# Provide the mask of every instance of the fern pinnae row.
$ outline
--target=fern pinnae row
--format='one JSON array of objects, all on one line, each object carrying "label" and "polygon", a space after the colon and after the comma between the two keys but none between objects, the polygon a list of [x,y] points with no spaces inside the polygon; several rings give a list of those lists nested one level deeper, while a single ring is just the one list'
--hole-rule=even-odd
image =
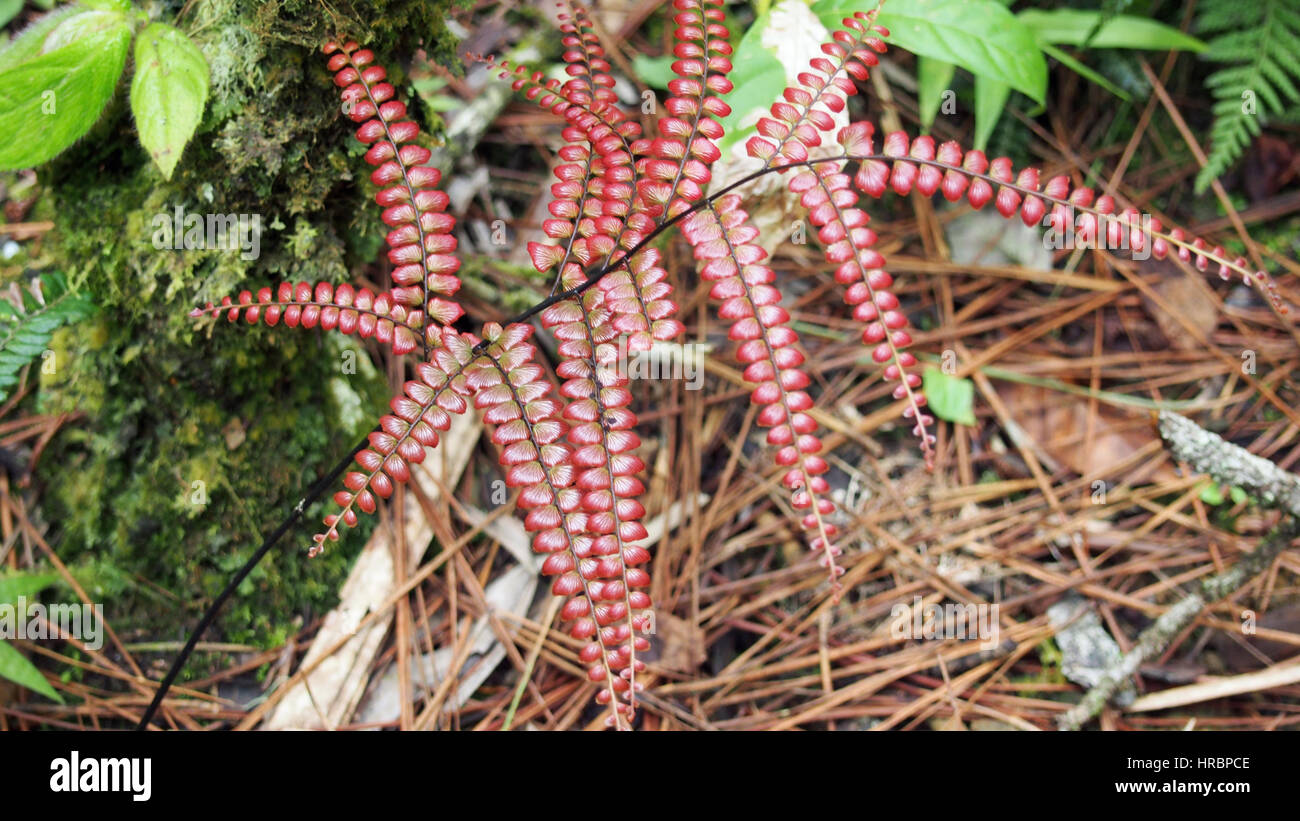
[{"label": "fern pinnae row", "polygon": [[457,343],[455,330],[445,329],[436,337],[443,345],[416,368],[418,378],[405,383],[402,391],[389,402],[392,413],[381,416],[380,429],[368,434],[369,447],[358,452],[353,458],[364,470],[348,473],[343,481],[347,490],[337,492],[333,498],[342,510],[325,518],[326,530],[314,536],[310,556],[318,555],[328,541],[338,541],[338,523],[351,527],[357,524],[356,507],[371,515],[376,511],[375,494],[388,499],[394,488],[393,483],[406,483],[410,477],[409,464],[424,462],[426,450],[439,444],[439,431],[445,432],[450,426],[450,413],[463,413],[467,406],[466,398],[474,393],[465,374],[472,360],[467,343]]},{"label": "fern pinnae row", "polygon": [[[567,35],[561,40],[568,50],[564,55],[566,71],[572,79],[565,84],[578,92],[576,102],[582,102],[582,94],[590,95],[591,100],[587,108],[618,136],[625,151],[631,156],[632,150],[628,138],[636,139],[641,133],[640,124],[628,117],[620,107],[613,89],[615,85],[604,50],[594,32],[594,25],[585,6],[575,2],[568,2],[569,15],[561,14],[561,32]],[[576,99],[570,90],[569,99]]]},{"label": "fern pinnae row", "polygon": [[578,656],[588,667],[588,680],[605,684],[596,700],[611,707],[609,725],[624,730],[632,717],[635,665],[628,679],[619,674],[629,660],[635,664],[634,649],[648,649],[648,643],[629,629],[625,631],[610,626],[624,618],[611,603],[602,604],[610,583],[602,580],[616,575],[627,580],[623,554],[612,560],[600,554],[596,539],[588,535],[590,514],[583,509],[581,488],[574,488],[573,450],[559,441],[569,428],[556,401],[548,397],[552,387],[539,366],[531,363],[536,348],[526,341],[533,329],[527,325],[501,327],[493,323],[485,328],[486,354],[475,359],[496,374],[489,379],[481,369],[468,377],[479,389],[475,396],[475,406],[485,410],[485,420],[498,425],[493,440],[504,445],[500,463],[507,468],[507,485],[522,488],[518,507],[529,511],[524,527],[534,533],[533,550],[549,555],[543,565],[542,574],[558,576],[551,592],[570,599],[561,611],[561,619],[571,622],[570,636],[590,642]]},{"label": "fern pinnae row", "polygon": [[[626,378],[604,368],[610,341],[618,335],[601,306],[602,294],[596,291],[557,305],[542,314],[542,323],[557,339],[562,360],[555,372],[564,380],[559,391],[568,401],[562,415],[569,425],[568,440],[574,448],[572,460],[579,470],[576,481],[582,494],[582,510],[587,514],[585,532],[593,538],[592,554],[616,557],[625,595],[635,585],[629,575],[624,532],[624,511],[620,499],[631,497],[636,520],[645,511],[635,499],[640,493],[639,481],[631,493],[619,491],[617,478],[638,473],[645,467],[633,454],[626,470],[618,470],[613,463],[613,453],[625,454],[640,444],[634,432],[636,416],[628,407],[632,398],[626,390]],[[594,542],[608,532],[614,534],[614,550],[603,549]],[[611,504],[604,505],[599,471],[605,469]],[[596,518],[606,512],[614,519],[612,528],[595,527]],[[616,431],[625,431],[617,448],[611,440]],[[627,624],[632,626],[633,612],[632,601],[628,600]],[[648,598],[639,609],[648,606]]]},{"label": "fern pinnae row", "polygon": [[629,378],[605,367],[609,359],[618,355],[609,343],[619,335],[600,304],[604,293],[596,291],[560,304],[542,314],[542,323],[560,342],[559,351],[564,358],[556,372],[564,380],[559,392],[569,400],[562,413],[569,425],[568,440],[575,447],[571,458],[580,471],[576,478],[593,555],[615,557],[621,590],[606,583],[599,592],[598,600],[622,599],[625,609],[615,640],[627,650],[626,659],[619,656],[620,673],[628,671],[628,702],[635,710],[636,674],[645,668],[636,658],[639,629],[648,625],[637,613],[651,606],[647,594],[633,589],[649,585],[649,575],[634,567],[650,558],[644,548],[631,549],[628,543],[647,537],[640,519],[646,511],[637,499],[644,490],[636,475],[644,471],[644,465],[634,452],[641,442],[634,432],[637,421],[626,386]]},{"label": "fern pinnae row", "polygon": [[770,109],[772,116],[761,118],[756,126],[757,134],[746,142],[747,154],[762,161],[762,169],[773,169],[773,163],[779,157],[794,161],[809,160],[808,149],[821,144],[818,132],[829,132],[835,123],[826,113],[815,108],[819,103],[836,112],[844,111],[847,97],[857,93],[853,80],[866,81],[870,67],[879,64],[875,52],[884,53],[885,45],[876,35],[888,36],[888,29],[873,24],[880,6],[869,12],[858,12],[842,21],[847,28],[834,31],[832,41],[821,45],[822,52],[833,59],[817,56],[810,61],[810,71],[798,74],[799,86],[788,87]]},{"label": "fern pinnae row", "polygon": [[[885,153],[845,154],[789,162],[752,172],[736,180],[696,203],[689,209],[659,225],[629,252],[629,257],[685,219],[764,175],[799,168],[814,167],[820,164],[849,161],[891,163],[899,158]],[[1187,258],[1200,258],[1241,275],[1244,282],[1256,285],[1265,293],[1282,314],[1288,312],[1266,272],[1247,270],[1243,257],[1232,261],[1206,244],[1199,246],[1178,228],[1168,232],[1160,229],[1137,226],[1144,233],[1187,252]],[[1005,182],[987,174],[975,172],[956,164],[933,159],[929,160],[908,157],[906,161],[928,166],[966,178],[980,180],[991,186],[995,185],[1015,191],[1026,197],[1034,197],[1088,214],[1100,220],[1119,223],[1118,219],[1097,209],[1052,194],[1045,190],[1032,189],[1013,182]],[[626,256],[591,271],[581,283],[547,298],[506,321],[512,323],[527,321],[551,305],[581,294],[624,263]],[[1156,252],[1162,259],[1164,253]]]},{"label": "fern pinnae row", "polygon": [[744,378],[754,386],[750,401],[761,407],[757,423],[769,428],[767,442],[778,447],[776,463],[786,469],[781,482],[793,493],[792,504],[798,510],[808,510],[801,523],[804,529],[816,532],[809,545],[828,572],[833,599],[838,600],[840,589],[838,578],[845,570],[834,561],[841,551],[832,540],[839,529],[822,518],[836,509],[830,499],[823,496],[830,488],[823,475],[829,467],[819,453],[823,446],[816,434],[816,422],[806,412],[814,404],[804,389],[811,381],[800,368],[805,358],[797,349],[798,333],[787,325],[789,314],[780,306],[781,294],[773,284],[776,274],[762,262],[767,252],[751,242],[759,233],[733,194],[699,212],[682,230],[693,247],[696,260],[704,263],[700,276],[714,283],[709,295],[721,301],[718,317],[732,322],[729,338],[740,343],[735,356],[745,365]]},{"label": "fern pinnae row", "polygon": [[[320,328],[327,331],[337,330],[345,335],[355,333],[362,338],[376,338],[379,342],[392,345],[395,353],[401,355],[413,350],[415,340],[424,333],[422,328],[411,323],[404,306],[393,304],[383,293],[377,297],[367,289],[354,290],[345,283],[331,289],[328,283],[318,283],[315,289],[307,282],[287,283],[279,285],[279,298],[273,298],[269,288],[261,288],[255,296],[248,290],[240,292],[236,301],[227,296],[218,304],[209,303],[190,312],[192,319],[210,315],[215,318],[225,313],[229,322],[236,322],[242,314],[248,324],[264,323],[272,328],[283,321],[286,327]],[[316,295],[333,294],[328,297]]]},{"label": "fern pinnae row", "polygon": [[[970,205],[978,210],[992,199],[1002,216],[1009,218],[1019,212],[1027,225],[1037,225],[1046,216],[1054,229],[1071,228],[1063,222],[1073,210],[1089,218],[1080,222],[1081,239],[1092,241],[1104,236],[1111,247],[1121,246],[1126,241],[1135,251],[1142,248],[1134,242],[1152,241],[1151,252],[1158,259],[1166,258],[1172,245],[1181,261],[1193,263],[1203,273],[1214,263],[1221,279],[1228,280],[1232,271],[1240,275],[1244,283],[1255,286],[1281,314],[1289,313],[1273,281],[1264,271],[1250,271],[1243,256],[1229,259],[1223,246],[1215,246],[1176,227],[1166,231],[1156,219],[1143,225],[1135,209],[1126,209],[1116,216],[1114,199],[1106,194],[1094,201],[1091,187],[1073,187],[1066,176],[1055,177],[1038,187],[1036,168],[1025,168],[1013,181],[1009,161],[999,157],[991,167],[980,151],[963,152],[958,144],[950,140],[939,147],[937,157],[924,157],[915,153],[854,153],[808,161],[805,165],[837,160],[857,160],[865,166],[878,164],[869,174],[860,170],[854,181],[866,193],[878,198],[887,186],[904,195],[915,185],[926,196],[940,190],[948,201],[960,200],[964,192]],[[944,172],[942,183],[927,183],[906,168],[910,165],[927,166]],[[1043,203],[1051,203],[1058,211],[1039,210]],[[998,174],[986,173],[982,168],[1001,168]],[[893,132],[905,139],[904,132]]]},{"label": "fern pinnae row", "polygon": [[921,391],[922,377],[912,369],[917,363],[915,356],[901,350],[912,343],[906,314],[900,310],[899,300],[889,289],[893,279],[885,269],[885,258],[872,248],[876,239],[874,231],[867,227],[870,217],[857,206],[858,198],[849,183],[849,177],[833,165],[819,165],[792,176],[788,184],[790,191],[798,193],[813,225],[818,228],[827,261],[836,266],[835,279],[847,287],[843,298],[853,309],[853,318],[867,325],[862,334],[863,343],[873,347],[872,359],[878,364],[885,365],[884,380],[899,382],[892,398],[908,402],[903,415],[915,422],[913,434],[918,437],[927,468],[934,468],[934,436],[926,430],[935,420],[923,411],[927,399]]},{"label": "fern pinnae row", "polygon": [[[723,24],[722,0],[674,0],[673,7],[682,13],[675,16],[674,71],[678,76],[669,82],[670,98],[664,103],[670,116],[658,120],[659,138],[647,141],[647,158],[641,161],[638,170],[647,178],[645,186],[637,186],[651,217],[671,218],[702,196],[711,176],[709,165],[720,157],[715,141],[722,136],[723,128],[713,117],[725,117],[732,109],[722,98],[735,87],[727,77],[732,67],[728,29]],[[690,115],[689,129],[684,138],[680,133],[680,114]],[[672,180],[666,185],[652,183],[655,178]],[[665,175],[666,167],[675,166]]]},{"label": "fern pinnae row", "polygon": [[[361,123],[355,137],[370,148],[365,154],[366,163],[377,166],[370,179],[381,188],[374,199],[385,208],[381,218],[392,229],[388,235],[389,259],[395,266],[390,275],[396,284],[390,292],[395,301],[418,306],[422,312],[445,327],[464,314],[459,304],[446,298],[459,291],[457,240],[452,231],[456,220],[445,211],[449,201],[445,193],[435,188],[441,177],[439,169],[426,165],[432,152],[411,142],[420,130],[413,120],[402,120],[408,114],[405,104],[395,99],[396,91],[386,80],[385,68],[373,64],[374,54],[349,41],[342,45],[330,42],[324,48],[335,84],[341,88],[348,118]],[[430,340],[422,340],[427,355]]]},{"label": "fern pinnae row", "polygon": [[[726,115],[731,109],[720,98],[734,88],[726,75],[731,70],[729,32],[722,24],[721,0],[674,0],[675,16],[674,68],[679,76],[668,83],[672,96],[664,103],[669,116],[657,120],[658,138],[638,140],[631,149],[636,171],[628,205],[628,213],[605,260],[607,265],[625,248],[627,283],[617,282],[608,288],[617,328],[629,333],[629,350],[648,350],[654,340],[669,341],[685,331],[681,322],[673,318],[678,305],[669,298],[672,288],[654,250],[637,251],[649,228],[649,234],[700,199],[711,177],[709,165],[721,156],[715,142],[722,134],[722,127],[713,117]],[[683,137],[683,115],[691,118]]]}]

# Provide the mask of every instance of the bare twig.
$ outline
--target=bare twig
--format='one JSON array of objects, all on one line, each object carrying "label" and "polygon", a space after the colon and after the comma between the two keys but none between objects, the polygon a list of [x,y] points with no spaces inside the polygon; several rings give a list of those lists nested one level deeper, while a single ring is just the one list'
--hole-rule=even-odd
[{"label": "bare twig", "polygon": [[1064,730],[1078,729],[1100,711],[1122,683],[1135,674],[1143,663],[1159,654],[1196,618],[1209,602],[1224,598],[1240,588],[1270,565],[1280,552],[1290,545],[1300,531],[1296,517],[1300,512],[1300,478],[1202,428],[1178,414],[1162,410],[1159,416],[1160,431],[1175,456],[1199,472],[1209,473],[1218,481],[1241,488],[1265,505],[1279,508],[1292,514],[1251,553],[1226,571],[1202,580],[1201,592],[1188,595],[1163,613],[1140,635],[1136,644],[1085,696],[1078,704],[1059,719],[1058,726]]}]

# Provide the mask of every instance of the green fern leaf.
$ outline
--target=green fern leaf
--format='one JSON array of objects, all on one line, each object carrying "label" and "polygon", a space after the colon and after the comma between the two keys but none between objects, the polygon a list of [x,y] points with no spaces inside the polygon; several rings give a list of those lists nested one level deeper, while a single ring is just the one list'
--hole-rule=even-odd
[{"label": "green fern leaf", "polygon": [[1300,49],[1300,0],[1259,0],[1244,4],[1234,0],[1206,0],[1201,5],[1198,28],[1201,35],[1216,34],[1202,58],[1227,64],[1207,79],[1207,86],[1216,100],[1212,108],[1215,118],[1211,131],[1211,149],[1207,163],[1195,179],[1195,190],[1200,193],[1241,156],[1262,127],[1264,118],[1284,114],[1290,105],[1300,102],[1300,66],[1295,57]]},{"label": "green fern leaf", "polygon": [[60,272],[41,275],[38,285],[29,290],[19,290],[13,301],[0,298],[0,401],[7,399],[9,390],[18,380],[20,371],[29,363],[45,351],[54,333],[59,327],[79,321],[93,313],[94,305],[89,299],[70,290],[66,278]]}]

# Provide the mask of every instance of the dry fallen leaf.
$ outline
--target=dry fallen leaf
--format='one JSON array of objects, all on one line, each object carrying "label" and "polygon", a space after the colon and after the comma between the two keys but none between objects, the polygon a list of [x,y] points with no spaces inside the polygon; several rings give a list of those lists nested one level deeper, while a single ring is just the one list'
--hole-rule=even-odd
[{"label": "dry fallen leaf", "polygon": [[656,666],[669,670],[680,672],[690,672],[699,668],[707,659],[703,631],[696,625],[665,612],[656,612],[654,624],[654,642],[658,651]]},{"label": "dry fallen leaf", "polygon": [[[1089,403],[1082,397],[1036,386],[1005,382],[996,384],[998,393],[1021,428],[1054,460],[1081,475],[1105,478],[1112,469],[1158,439],[1158,434],[1147,413],[1137,409],[1126,411],[1101,403],[1096,404],[1091,440],[1087,440]],[[1145,481],[1165,481],[1177,478],[1172,466],[1166,461],[1152,469],[1150,475],[1140,477]]]},{"label": "dry fallen leaf", "polygon": [[1177,311],[1182,320],[1145,296],[1143,300],[1144,306],[1172,347],[1179,350],[1201,350],[1203,346],[1187,329],[1183,323],[1188,322],[1207,337],[1214,329],[1219,321],[1218,301],[1203,280],[1177,272],[1172,272],[1154,285],[1153,289],[1167,305]]}]

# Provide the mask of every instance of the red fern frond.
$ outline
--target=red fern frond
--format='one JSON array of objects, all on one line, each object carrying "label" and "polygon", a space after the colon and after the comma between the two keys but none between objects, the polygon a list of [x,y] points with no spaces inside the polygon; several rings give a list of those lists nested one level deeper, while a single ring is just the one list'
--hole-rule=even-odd
[{"label": "red fern frond", "polygon": [[601,279],[598,286],[605,295],[605,302],[612,314],[611,322],[616,330],[627,335],[629,351],[648,351],[655,341],[666,341],[674,339],[684,331],[684,325],[674,317],[678,305],[670,297],[673,289],[667,278],[667,272],[660,264],[660,252],[653,248],[645,248],[635,254],[629,262]]},{"label": "red fern frond", "polygon": [[389,259],[394,264],[392,297],[395,302],[422,308],[429,318],[447,326],[464,314],[459,304],[447,298],[459,290],[457,242],[452,230],[456,220],[445,212],[448,196],[435,188],[441,178],[440,170],[423,164],[429,162],[431,151],[414,143],[419,131],[418,124],[406,118],[406,105],[395,99],[395,88],[386,81],[386,69],[374,64],[374,54],[350,41],[341,46],[332,42],[323,47],[336,85],[341,87],[346,115],[360,124],[355,137],[370,148],[365,155],[366,162],[376,167],[370,178],[380,189],[375,200],[384,209],[380,217],[392,230],[388,233]]},{"label": "red fern frond", "polygon": [[572,463],[578,470],[575,484],[581,494],[588,554],[601,563],[603,583],[595,590],[597,601],[604,601],[611,635],[621,650],[606,663],[632,686],[627,688],[627,705],[634,709],[637,675],[645,666],[635,654],[649,645],[636,634],[648,630],[649,620],[642,612],[652,603],[641,589],[649,585],[649,575],[638,567],[649,560],[649,552],[634,543],[648,536],[640,520],[646,512],[637,499],[645,490],[637,476],[645,467],[634,451],[641,443],[634,430],[638,420],[629,407],[632,398],[626,387],[628,379],[619,368],[618,330],[611,324],[608,312],[601,307],[602,292],[593,289],[581,297],[550,306],[540,319],[559,341],[559,352],[563,359],[556,372],[564,381],[559,391],[568,401],[562,414],[571,426],[567,437],[573,447]]},{"label": "red fern frond", "polygon": [[1016,172],[1007,157],[990,160],[979,150],[964,151],[957,142],[947,141],[936,148],[929,136],[910,139],[903,131],[886,135],[883,154],[872,154],[869,123],[853,124],[853,135],[845,133],[846,158],[862,162],[853,183],[870,196],[882,196],[887,187],[903,195],[915,188],[927,196],[939,191],[949,202],[964,199],[977,210],[991,202],[1004,218],[1019,215],[1026,225],[1039,225],[1112,250],[1144,251],[1147,247],[1158,260],[1173,254],[1204,272],[1215,266],[1222,280],[1238,274],[1244,283],[1257,287],[1281,314],[1288,310],[1271,278],[1264,271],[1252,270],[1243,256],[1230,257],[1223,246],[1210,243],[1177,227],[1166,230],[1158,219],[1140,214],[1136,208],[1120,209],[1111,195],[1096,196],[1090,187],[1073,187],[1067,176],[1057,176],[1041,184],[1039,171],[1031,166]]},{"label": "red fern frond", "polygon": [[[884,367],[884,379],[898,382],[893,398],[906,401],[904,416],[914,423],[913,432],[920,440],[927,467],[934,467],[933,435],[926,430],[934,421],[923,409],[926,403],[914,355],[902,350],[911,344],[907,318],[890,288],[893,278],[884,270],[885,258],[872,248],[877,235],[867,227],[869,216],[857,206],[859,200],[839,162],[826,162],[803,168],[789,179],[789,189],[799,197],[824,246],[826,259],[835,266],[835,280],[846,286],[845,299],[854,309],[854,318],[866,324],[862,342],[873,347],[873,360]],[[886,48],[878,35],[887,36],[888,30],[872,24],[878,11],[859,12],[843,21],[845,28],[834,32],[832,42],[822,45],[824,56],[810,60],[810,71],[798,74],[799,85],[788,88],[770,108],[772,116],[759,119],[758,134],[747,142],[747,152],[768,167],[785,173],[808,160],[810,150],[822,145],[822,133],[833,130],[836,121],[818,105],[835,112],[844,111],[847,96],[857,93],[854,79],[865,80]],[[842,145],[851,144],[855,150],[871,154],[871,124],[859,123],[842,130],[839,138]],[[900,165],[900,179],[906,175],[911,166]],[[885,151],[898,147],[892,141]]]},{"label": "red fern frond", "polygon": [[391,413],[381,417],[379,429],[369,435],[370,446],[358,452],[354,458],[362,470],[348,473],[343,481],[346,489],[335,494],[334,499],[342,511],[325,517],[326,530],[314,536],[310,556],[319,553],[327,541],[338,541],[340,523],[351,527],[357,524],[356,508],[366,513],[375,513],[375,495],[388,499],[394,488],[394,483],[406,483],[410,477],[410,464],[423,462],[426,449],[438,445],[438,431],[448,430],[451,413],[463,413],[467,406],[466,397],[472,395],[475,387],[466,376],[476,338],[464,338],[451,329],[431,329],[431,339],[436,345],[430,352],[429,360],[416,366],[417,379],[408,381],[390,403]]},{"label": "red fern frond", "polygon": [[723,137],[723,129],[716,119],[727,116],[731,110],[721,97],[734,88],[727,76],[731,69],[729,31],[723,24],[722,0],[674,0],[675,39],[673,71],[677,76],[669,82],[670,97],[664,104],[669,115],[658,120],[658,137],[634,147],[634,152],[647,155],[637,165],[641,210],[653,217],[675,217],[701,197],[711,178],[709,166],[721,156],[715,141]]},{"label": "red fern frond", "polygon": [[[577,424],[568,433],[577,450],[563,442],[567,428],[542,368],[532,361],[536,350],[527,341],[533,329],[528,325],[487,326],[483,335],[489,346],[468,372],[468,382],[476,389],[475,402],[487,422],[497,426],[492,439],[503,447],[501,462],[507,469],[507,485],[522,488],[518,506],[528,511],[524,526],[534,534],[533,550],[547,555],[541,572],[556,577],[552,593],[567,599],[560,616],[571,623],[569,635],[589,642],[579,654],[591,681],[601,686],[596,700],[611,706],[610,727],[626,729],[634,713],[635,673],[645,669],[635,652],[649,650],[648,641],[635,633],[648,627],[648,619],[632,613],[650,606],[649,597],[634,588],[649,585],[648,575],[632,566],[649,560],[645,549],[624,544],[646,536],[638,520],[643,511],[637,502],[616,497],[638,490],[627,476],[642,466],[624,453],[638,442],[626,427],[611,436],[604,433],[604,425],[635,425],[635,418],[616,409],[627,403],[598,389],[610,420],[585,418],[598,405],[587,396],[570,403],[565,410]],[[571,378],[565,387],[580,394]],[[602,431],[594,434],[589,425],[594,422]],[[567,301],[558,305],[573,309],[577,305]],[[569,329],[584,322],[563,323]]]},{"label": "red fern frond", "polygon": [[[812,224],[817,227],[827,261],[836,266],[834,273],[836,281],[846,286],[845,300],[853,309],[854,319],[867,325],[861,336],[864,343],[872,347],[872,360],[884,366],[884,379],[898,383],[893,393],[895,399],[907,401],[903,416],[914,423],[913,432],[920,440],[927,467],[933,469],[935,437],[927,429],[935,420],[923,410],[927,401],[921,389],[922,377],[913,370],[917,363],[915,356],[903,349],[912,344],[906,315],[900,309],[899,299],[889,290],[893,278],[884,270],[885,258],[872,247],[876,240],[875,232],[868,228],[869,216],[857,206],[859,198],[850,183],[849,175],[842,172],[837,163],[822,163],[793,175],[789,182],[790,191],[798,194]],[[841,142],[869,150],[871,130],[870,123],[861,123],[842,129]],[[917,145],[924,147],[929,138],[922,138]],[[929,141],[929,151],[933,156],[933,142]]]},{"label": "red fern frond", "polygon": [[708,167],[721,156],[716,142],[724,133],[718,119],[730,113],[730,107],[720,98],[734,88],[726,75],[731,70],[729,32],[722,23],[721,0],[674,0],[675,38],[673,72],[678,75],[668,83],[672,96],[664,103],[668,115],[657,121],[658,137],[633,142],[630,152],[635,159],[635,200],[623,228],[615,238],[617,250],[606,257],[606,264],[623,259],[624,267],[612,271],[600,284],[614,317],[614,326],[629,336],[629,350],[648,350],[655,340],[673,340],[685,327],[673,317],[677,309],[657,250],[641,249],[632,260],[623,257],[637,249],[658,226],[684,213],[701,198],[712,176]]},{"label": "red fern frond", "polygon": [[[587,515],[584,532],[590,540],[590,554],[605,562],[607,570],[619,569],[614,581],[606,581],[598,591],[606,602],[621,601],[622,616],[614,634],[624,652],[609,661],[610,667],[628,680],[627,705],[635,709],[636,675],[645,665],[636,658],[636,634],[648,628],[648,620],[641,612],[650,606],[649,596],[637,589],[649,585],[649,576],[636,566],[649,561],[648,551],[633,544],[647,535],[640,521],[646,511],[637,499],[645,490],[637,476],[645,467],[634,451],[641,443],[634,430],[638,420],[629,407],[632,398],[626,387],[628,379],[620,364],[618,316],[604,305],[609,291],[594,288],[575,298],[552,305],[539,315],[542,323],[558,341],[560,394],[569,400],[562,414],[571,425],[568,438],[573,447],[572,462],[578,469],[576,484],[582,493],[581,508]],[[586,278],[580,266],[569,264],[559,283],[566,291]]]},{"label": "red fern frond", "polygon": [[634,174],[633,161],[627,137],[640,134],[638,123],[622,120],[622,112],[611,102],[598,113],[589,107],[591,99],[584,86],[573,81],[562,86],[555,79],[545,80],[539,72],[530,74],[523,65],[511,70],[506,62],[496,63],[489,58],[487,64],[500,69],[500,77],[511,80],[512,88],[570,123],[561,133],[568,144],[559,151],[562,162],[553,169],[558,181],[552,185],[553,201],[547,206],[553,218],[542,223],[544,232],[560,244],[529,242],[528,249],[535,268],[542,273],[557,269],[557,286],[572,261],[586,266],[615,252],[616,238],[624,229],[635,190],[631,183]]},{"label": "red fern frond", "polygon": [[273,294],[269,287],[263,287],[255,294],[245,289],[234,299],[225,296],[219,305],[210,303],[189,313],[194,318],[226,314],[228,321],[235,322],[241,315],[248,324],[264,323],[272,328],[282,322],[287,327],[320,328],[327,331],[336,330],[346,335],[355,333],[362,338],[376,338],[379,342],[390,345],[395,354],[402,355],[415,349],[422,334],[423,313],[395,303],[388,294],[375,295],[367,288],[355,289],[346,283],[335,286],[330,283],[282,282]]},{"label": "red fern frond", "polygon": [[772,268],[761,264],[767,253],[752,241],[759,235],[735,194],[723,196],[683,221],[682,232],[692,245],[696,261],[702,262],[701,277],[714,283],[709,294],[722,302],[718,312],[721,318],[732,321],[729,338],[740,343],[736,357],[745,365],[744,378],[754,386],[750,400],[762,408],[757,417],[759,424],[769,428],[768,442],[778,447],[776,462],[786,469],[781,481],[793,492],[792,505],[805,513],[801,525],[813,533],[810,545],[829,572],[833,590],[838,597],[838,578],[845,570],[834,561],[841,551],[833,542],[838,528],[826,519],[836,509],[827,495],[830,487],[822,475],[827,471],[815,420],[807,413],[814,403],[804,390],[811,380],[800,368],[805,358],[797,348],[798,334],[786,325],[790,316],[780,305],[781,297]]},{"label": "red fern frond", "polygon": [[780,99],[771,106],[772,117],[761,118],[755,127],[759,134],[747,140],[746,149],[750,156],[762,160],[766,169],[782,162],[802,162],[808,160],[809,150],[821,144],[821,133],[834,129],[834,118],[817,107],[822,106],[836,113],[844,111],[847,96],[857,93],[854,79],[867,80],[869,68],[878,65],[877,53],[884,53],[886,47],[877,35],[888,36],[888,30],[872,24],[880,8],[867,12],[859,12],[843,21],[844,28],[833,32],[833,41],[822,45],[821,50],[827,57],[815,57],[810,62],[811,70],[797,75],[798,85],[787,88]]},{"label": "red fern frond", "polygon": [[[569,2],[568,13],[560,13],[562,40],[567,73],[571,78],[564,86],[566,99],[576,105],[582,104],[610,124],[619,123],[627,118],[620,107],[614,90],[615,82],[610,73],[611,68],[596,34],[587,9],[579,3]],[[618,130],[621,136],[628,138],[639,136],[640,125],[629,119],[632,128]]]},{"label": "red fern frond", "polygon": [[[657,249],[642,247],[647,237],[669,219],[687,210],[686,201],[698,201],[711,176],[707,165],[721,156],[712,140],[722,135],[722,128],[710,115],[724,116],[729,109],[707,90],[730,88],[725,72],[730,70],[730,62],[721,56],[704,61],[684,58],[674,63],[674,68],[692,72],[704,66],[704,82],[679,77],[668,83],[675,94],[664,104],[671,116],[658,120],[659,138],[638,140],[631,145],[630,155],[635,167],[619,168],[620,178],[634,182],[623,225],[614,238],[615,246],[605,257],[604,263],[609,272],[597,285],[605,295],[615,329],[627,335],[629,351],[648,351],[655,341],[670,341],[685,331],[682,323],[674,318],[677,306]],[[695,13],[705,32],[726,37],[726,29],[707,22],[722,15],[720,11],[691,0],[678,0],[674,7],[687,10],[677,16],[677,22],[684,23]],[[705,39],[708,48],[730,54],[726,40],[710,40],[695,36],[699,29],[681,25],[678,30],[677,56],[696,54],[699,47],[693,40]],[[661,203],[677,197],[666,210]]]}]

